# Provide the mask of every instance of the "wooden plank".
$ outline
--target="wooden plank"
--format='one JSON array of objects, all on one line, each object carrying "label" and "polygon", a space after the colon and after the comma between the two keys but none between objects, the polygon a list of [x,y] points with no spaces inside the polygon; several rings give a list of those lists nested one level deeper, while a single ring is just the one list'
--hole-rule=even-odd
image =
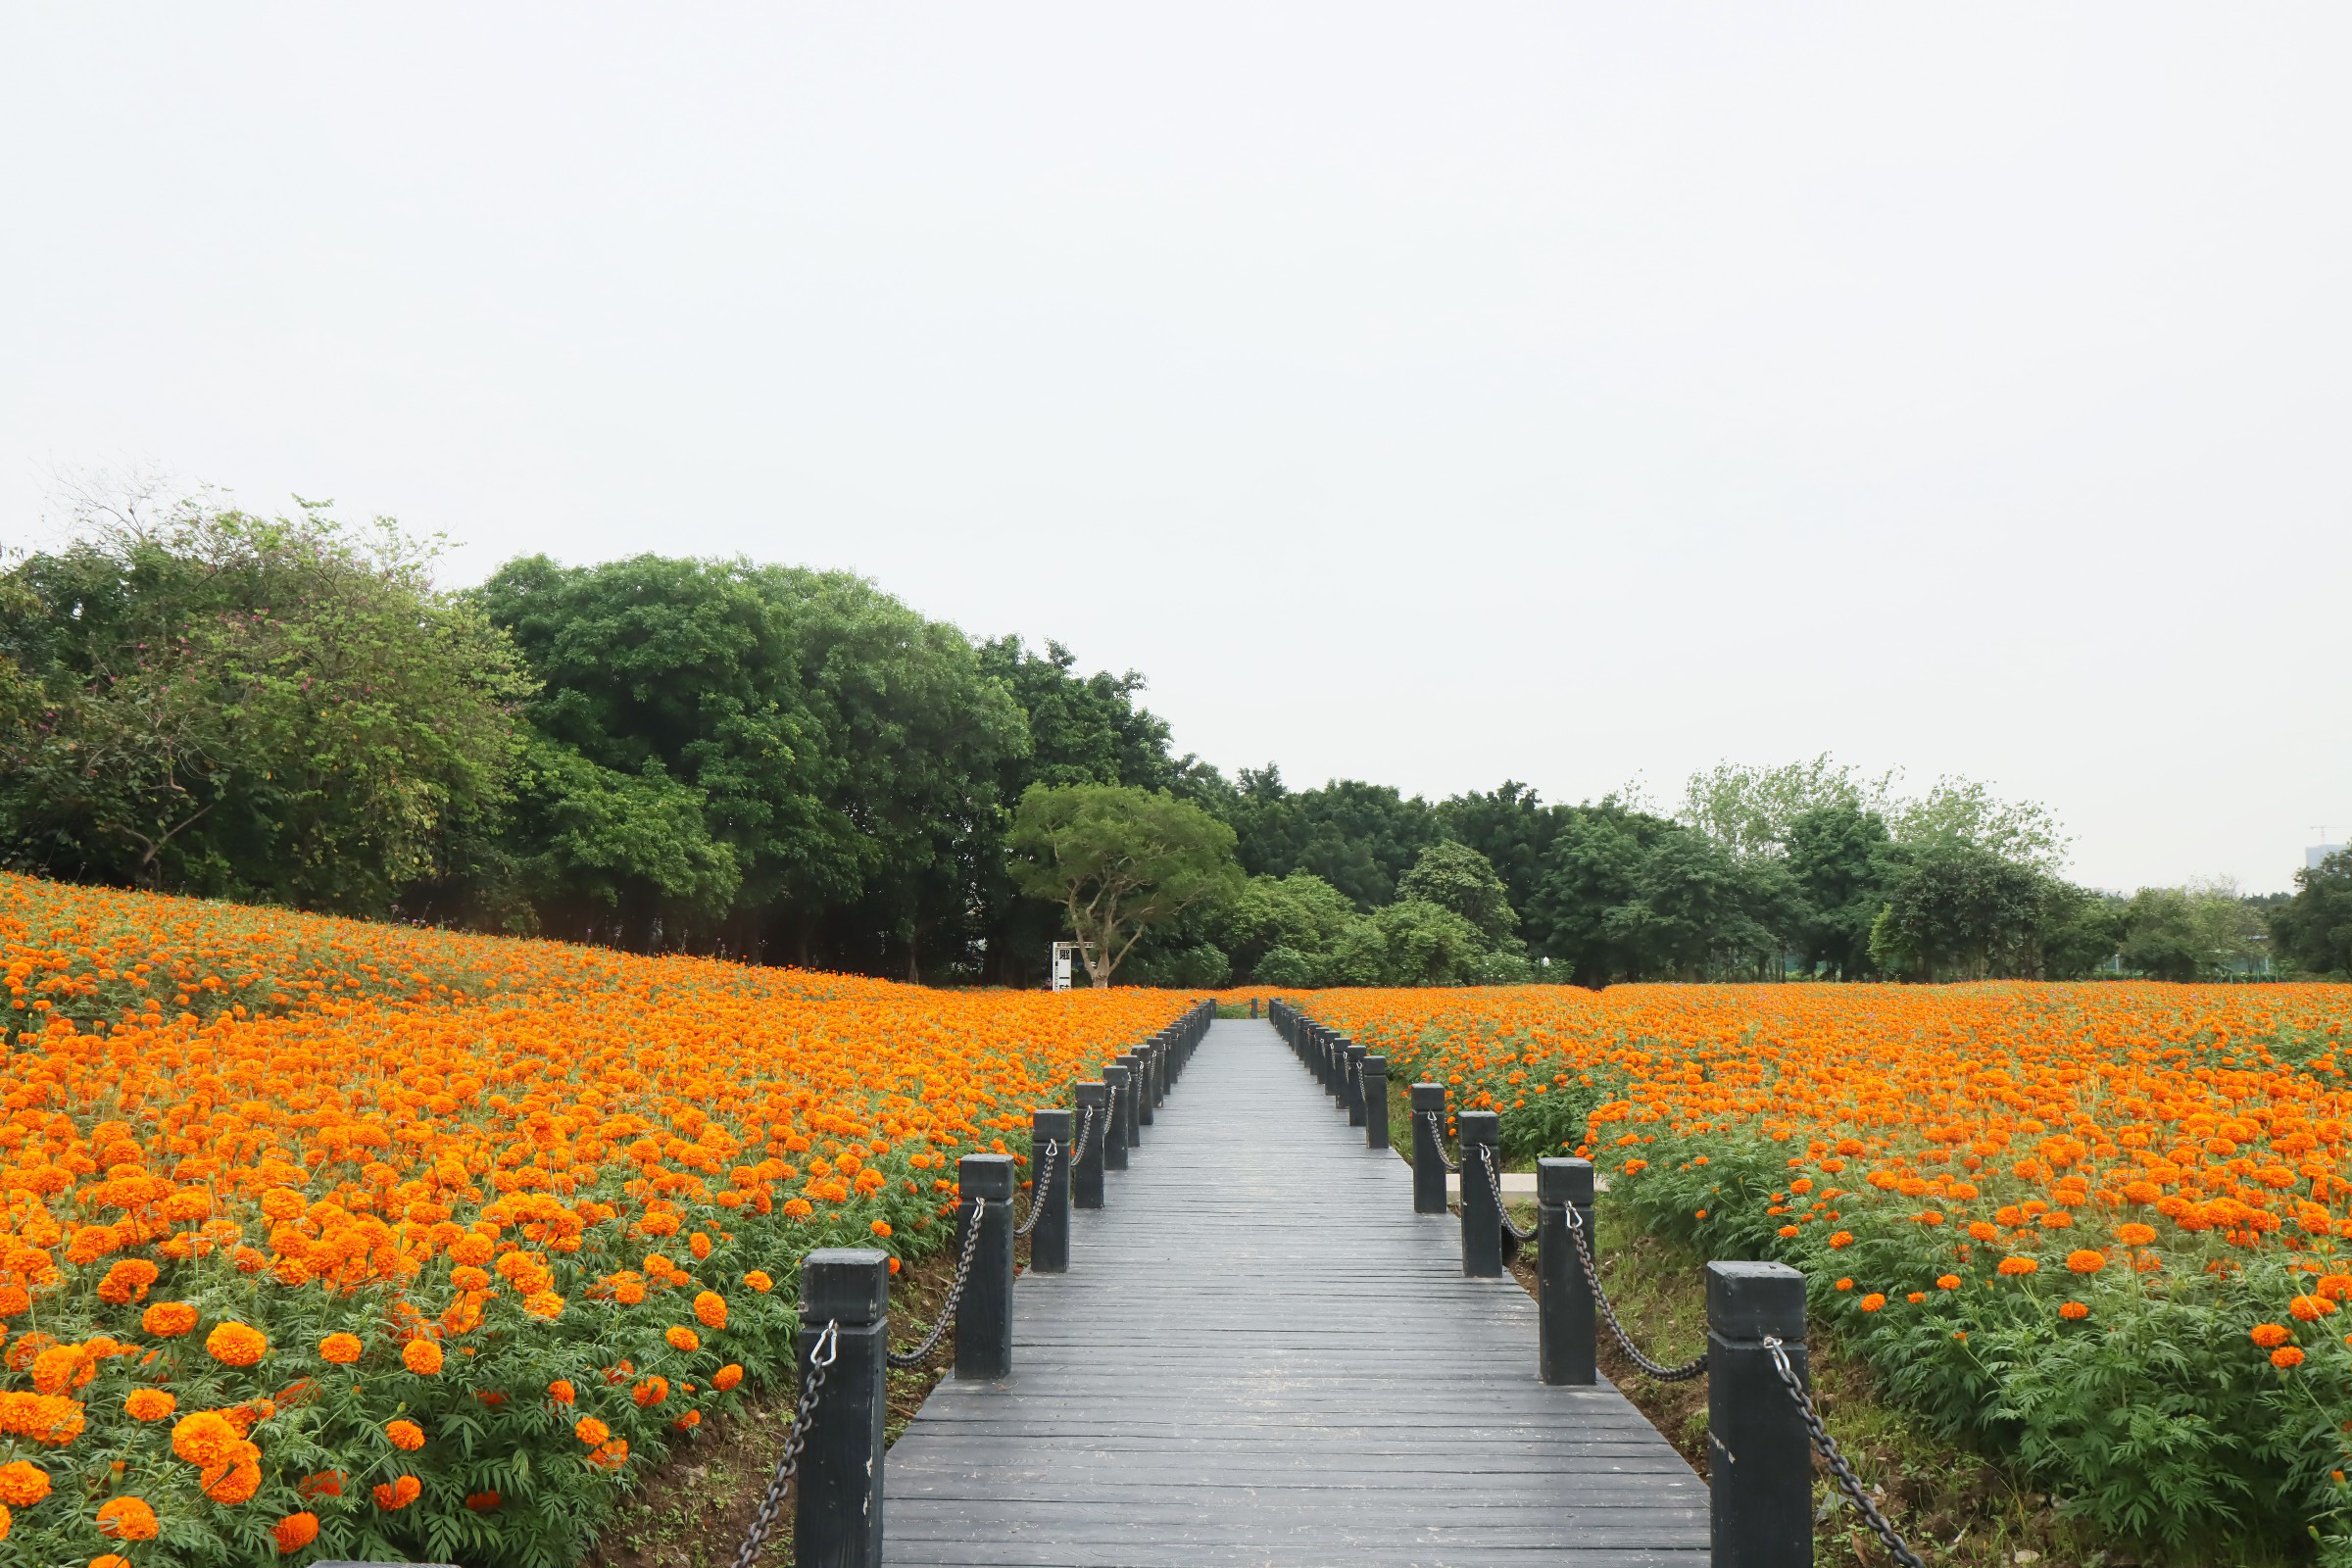
[{"label": "wooden plank", "polygon": [[1454,1219],[1412,1214],[1409,1169],[1391,1152],[1369,1151],[1267,1023],[1216,1022],[1123,1171],[1109,1173],[1105,1208],[1074,1213],[1070,1274],[1023,1277],[1015,1287],[1014,1371],[1000,1383],[940,1383],[885,1462],[885,1561],[907,1568],[1210,1568],[1230,1564],[1510,1565],[1514,1568],[1706,1568],[1706,1488],[1615,1388],[1548,1389],[1537,1382],[1535,1304],[1511,1281],[1463,1279]]}]

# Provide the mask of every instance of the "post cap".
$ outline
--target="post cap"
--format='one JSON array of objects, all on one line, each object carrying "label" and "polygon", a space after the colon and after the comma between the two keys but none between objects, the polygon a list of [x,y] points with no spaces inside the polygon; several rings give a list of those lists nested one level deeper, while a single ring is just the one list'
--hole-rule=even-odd
[{"label": "post cap", "polygon": [[1769,1334],[1793,1344],[1805,1341],[1805,1277],[1800,1271],[1783,1263],[1763,1261],[1711,1261],[1705,1266],[1707,1315],[1710,1332],[1730,1341],[1755,1341]]},{"label": "post cap", "polygon": [[1055,1107],[1036,1107],[1032,1114],[1032,1138],[1049,1138],[1066,1142],[1074,1128],[1075,1112],[1071,1109]]},{"label": "post cap", "polygon": [[1091,1081],[1079,1081],[1074,1086],[1074,1102],[1080,1106],[1102,1106],[1107,1102],[1110,1091],[1107,1083],[1101,1080]]},{"label": "post cap", "polygon": [[1010,1201],[1015,1184],[1015,1165],[1011,1154],[972,1153],[960,1156],[958,1163],[958,1182],[962,1196],[983,1198],[992,1202]]},{"label": "post cap", "polygon": [[1125,1063],[1116,1063],[1102,1068],[1103,1080],[1108,1090],[1113,1091],[1123,1088],[1127,1085],[1131,1068]]},{"label": "post cap", "polygon": [[1586,1158],[1539,1157],[1537,1164],[1539,1204],[1555,1206],[1574,1205],[1589,1206],[1594,1201],[1594,1173],[1592,1164]]},{"label": "post cap", "polygon": [[1493,1145],[1498,1142],[1499,1114],[1491,1110],[1464,1110],[1457,1113],[1458,1130],[1461,1141]]},{"label": "post cap", "polygon": [[1361,1067],[1368,1074],[1380,1075],[1385,1077],[1389,1060],[1384,1054],[1368,1054],[1363,1057]]},{"label": "post cap", "polygon": [[1410,1085],[1410,1096],[1411,1107],[1415,1112],[1430,1111],[1444,1111],[1446,1102],[1446,1091],[1445,1085],[1425,1082]]},{"label": "post cap", "polygon": [[1352,1041],[1344,1041],[1343,1045],[1353,1060],[1360,1061],[1368,1053],[1367,1048]]},{"label": "post cap", "polygon": [[803,1322],[820,1325],[827,1320],[838,1320],[847,1326],[863,1327],[882,1321],[887,1311],[888,1268],[889,1254],[877,1249],[816,1249],[805,1255],[802,1272]]}]

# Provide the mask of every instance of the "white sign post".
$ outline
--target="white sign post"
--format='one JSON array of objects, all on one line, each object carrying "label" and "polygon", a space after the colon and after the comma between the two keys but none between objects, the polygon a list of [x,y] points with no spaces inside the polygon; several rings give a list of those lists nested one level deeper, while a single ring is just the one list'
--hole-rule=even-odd
[{"label": "white sign post", "polygon": [[1054,942],[1051,950],[1051,965],[1052,989],[1057,993],[1071,990],[1074,959],[1080,955],[1082,948],[1090,962],[1094,952],[1092,945],[1073,942]]}]

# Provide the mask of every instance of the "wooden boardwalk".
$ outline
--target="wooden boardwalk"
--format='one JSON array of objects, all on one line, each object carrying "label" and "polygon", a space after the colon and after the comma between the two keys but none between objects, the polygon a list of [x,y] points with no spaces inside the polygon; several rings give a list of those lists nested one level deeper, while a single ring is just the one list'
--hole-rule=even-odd
[{"label": "wooden boardwalk", "polygon": [[885,1563],[1007,1568],[1383,1564],[1706,1568],[1706,1487],[1615,1388],[1546,1388],[1538,1383],[1536,1305],[1514,1281],[1462,1278],[1456,1220],[1412,1213],[1409,1167],[1391,1151],[1370,1151],[1268,1023],[1215,1022],[1125,1172],[1110,1172],[1105,1209],[1075,1213],[1070,1274],[1022,1276],[1015,1285],[1014,1375],[1001,1384],[942,1382],[886,1459]]}]

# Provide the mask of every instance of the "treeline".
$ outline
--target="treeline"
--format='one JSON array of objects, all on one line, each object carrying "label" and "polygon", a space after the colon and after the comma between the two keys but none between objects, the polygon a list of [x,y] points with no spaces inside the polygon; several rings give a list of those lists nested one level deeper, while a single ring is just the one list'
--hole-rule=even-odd
[{"label": "treeline", "polygon": [[[946,981],[1035,984],[1069,918],[1014,850],[1015,808],[1035,793],[1089,785],[1144,792],[1215,822],[1232,875],[1137,933],[1118,978],[1196,986],[1249,978],[1285,985],[1747,975],[2075,974],[2122,962],[2142,972],[2216,971],[2211,899],[2174,911],[2083,893],[2054,875],[2055,830],[2042,814],[1950,784],[1909,803],[1833,766],[1709,774],[1671,814],[1626,800],[1548,806],[1518,784],[1434,804],[1352,780],[1294,792],[1271,766],[1231,776],[1172,749],[1167,725],[1139,704],[1140,676],[1082,672],[1060,646],[974,640],[847,573],[647,556],[583,568],[521,558],[467,592],[434,587],[430,552],[388,522],[352,527],[308,503],[289,518],[186,503],[164,514],[87,512],[73,545],[14,561],[0,577],[0,852],[11,865],[47,874],[347,913]],[[2303,968],[2345,968],[2339,866],[2278,914]]]}]

